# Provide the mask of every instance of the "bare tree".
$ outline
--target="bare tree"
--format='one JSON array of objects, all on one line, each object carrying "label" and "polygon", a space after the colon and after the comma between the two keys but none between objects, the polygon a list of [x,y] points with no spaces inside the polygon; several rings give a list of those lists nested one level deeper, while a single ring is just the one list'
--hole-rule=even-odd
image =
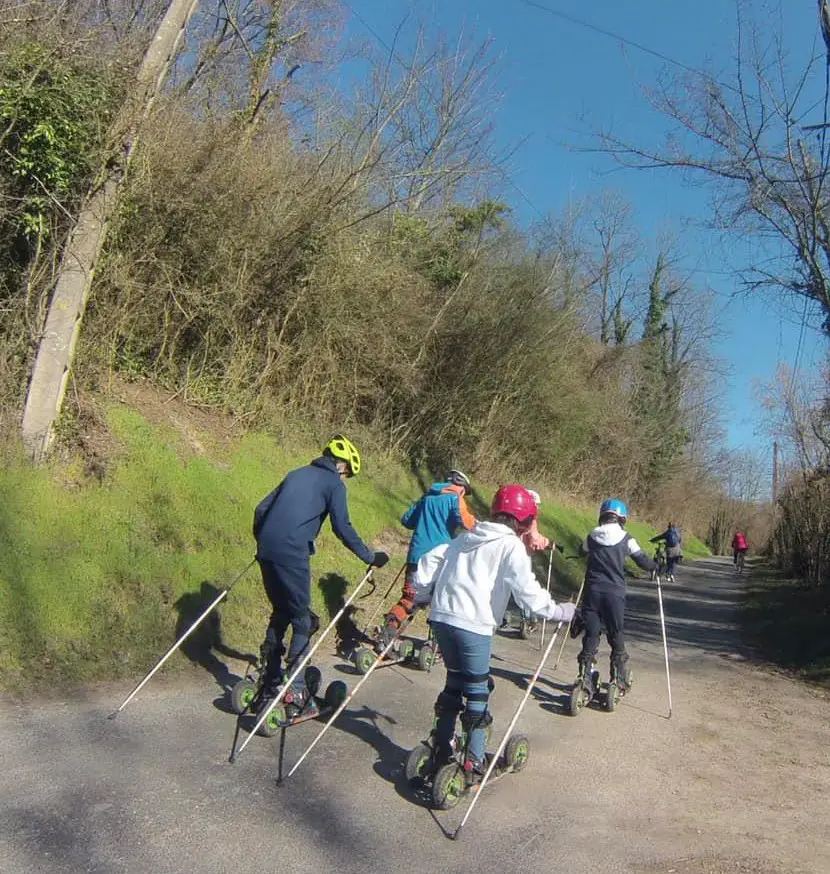
[{"label": "bare tree", "polygon": [[136,145],[138,124],[149,112],[179,46],[183,32],[199,0],[172,0],[147,50],[137,74],[136,86],[118,119],[113,134],[117,157],[102,171],[100,179],[88,196],[66,243],[58,269],[56,282],[35,361],[24,410],[22,433],[27,449],[37,461],[49,447],[54,424],[60,412],[95,268],[104,244],[108,223],[117,205],[120,186]]},{"label": "bare tree", "polygon": [[[600,132],[601,150],[612,154],[625,165],[640,168],[667,168],[698,176],[713,186],[715,228],[752,236],[764,254],[738,269],[747,291],[771,290],[818,305],[823,313],[825,331],[830,331],[830,145],[826,140],[829,61],[823,52],[810,58],[811,47],[805,45],[792,71],[779,33],[767,38],[768,22],[761,29],[742,22],[739,11],[734,80],[726,84],[704,74],[691,74],[681,79],[671,79],[646,93],[652,106],[671,123],[664,145],[654,147],[627,141],[608,131]],[[804,125],[816,107],[815,93],[824,87],[824,121],[819,125]]]}]

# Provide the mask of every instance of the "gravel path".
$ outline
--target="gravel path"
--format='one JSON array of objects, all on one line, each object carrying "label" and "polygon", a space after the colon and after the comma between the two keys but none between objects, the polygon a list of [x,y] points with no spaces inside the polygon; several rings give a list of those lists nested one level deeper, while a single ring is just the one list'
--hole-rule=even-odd
[{"label": "gravel path", "polygon": [[[154,679],[114,723],[105,719],[130,686],[95,687],[71,700],[34,705],[0,701],[0,751],[3,779],[0,813],[0,872],[79,872],[293,872],[496,872],[687,874],[826,874],[830,869],[830,704],[825,695],[751,662],[741,650],[735,621],[741,587],[728,562],[712,559],[683,567],[677,583],[665,589],[673,672],[674,715],[667,720],[665,673],[654,589],[645,583],[630,587],[629,642],[637,685],[613,715],[589,708],[574,719],[564,714],[564,691],[575,674],[576,643],[568,642],[560,669],[545,679],[519,722],[533,745],[527,770],[498,782],[480,801],[459,843],[443,836],[459,822],[463,808],[435,815],[413,801],[400,771],[405,753],[426,734],[443,672],[422,673],[412,668],[383,668],[367,682],[356,701],[287,784],[276,787],[279,740],[256,738],[234,766],[226,762],[235,724],[217,684],[206,672],[193,672],[187,680]],[[503,732],[538,656],[535,642],[500,634],[495,641],[495,733]],[[289,766],[317,732],[313,723],[295,727],[287,735],[285,758]],[[322,664],[325,682],[339,677],[354,682],[350,670],[333,659]],[[605,643],[600,667],[607,672]]]}]

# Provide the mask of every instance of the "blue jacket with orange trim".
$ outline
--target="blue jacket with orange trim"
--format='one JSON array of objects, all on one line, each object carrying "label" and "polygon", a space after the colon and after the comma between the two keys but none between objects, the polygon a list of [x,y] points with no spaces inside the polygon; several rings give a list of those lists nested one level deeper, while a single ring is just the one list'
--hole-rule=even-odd
[{"label": "blue jacket with orange trim", "polygon": [[423,555],[439,545],[449,543],[458,528],[471,529],[475,524],[475,518],[466,506],[463,487],[447,482],[434,483],[423,497],[411,505],[401,518],[401,523],[413,532],[407,556],[407,563],[417,563]]}]

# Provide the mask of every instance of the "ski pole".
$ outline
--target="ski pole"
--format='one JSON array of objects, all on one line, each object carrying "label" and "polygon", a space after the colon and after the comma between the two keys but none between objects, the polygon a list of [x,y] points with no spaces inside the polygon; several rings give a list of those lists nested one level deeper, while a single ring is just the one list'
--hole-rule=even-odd
[{"label": "ski pole", "polygon": [[345,699],[330,717],[309,746],[297,761],[286,776],[291,777],[310,753],[354,697],[362,685],[370,677],[374,670],[378,667],[412,620],[410,616],[405,623],[398,629],[398,633],[391,639],[377,656],[366,672],[348,694]]},{"label": "ski pole", "polygon": [[[564,649],[566,643],[569,637],[571,627],[573,620],[570,620],[568,624],[557,658],[553,666],[552,671],[554,671],[558,668]],[[584,587],[584,578],[583,581],[578,592],[574,606],[578,608]]]},{"label": "ski pole", "polygon": [[657,579],[658,598],[664,651],[667,682],[668,700],[668,718],[670,719],[672,715],[672,700],[668,650],[662,594],[661,580],[659,575]]},{"label": "ski pole", "polygon": [[[555,550],[555,545],[551,542],[547,579],[546,592],[550,593],[551,580],[552,576],[553,557]],[[546,619],[544,617],[542,623],[542,627],[539,648],[540,652],[544,647],[544,643],[546,631]]]},{"label": "ski pole", "polygon": [[249,734],[238,750],[234,749],[231,754],[229,761],[233,763],[238,755],[243,751],[273,710],[282,699],[292,684],[301,673],[323,641],[355,599],[358,593],[372,576],[373,566],[369,565],[365,575],[349,597],[321,634],[314,646],[310,647],[307,653],[292,672],[268,707],[262,714]]},{"label": "ski pole", "polygon": [[229,593],[255,563],[255,557],[238,575],[211,603],[177,641],[169,648],[152,669],[133,690],[117,709],[108,716],[110,720],[114,719],[138,693],[167,660],[183,643],[201,623]]},{"label": "ski pole", "polygon": [[381,608],[388,598],[393,588],[400,578],[406,567],[405,563],[400,569],[390,585],[387,591],[375,609],[372,615],[367,621],[362,633],[366,635],[368,628],[376,617]]},{"label": "ski pole", "polygon": [[560,620],[529,684],[522,699],[517,708],[495,754],[490,761],[484,776],[460,824],[452,835],[453,840],[457,840],[463,828],[470,816],[506,746],[513,730],[530,696],[542,670],[551,652],[557,636],[563,624]]}]

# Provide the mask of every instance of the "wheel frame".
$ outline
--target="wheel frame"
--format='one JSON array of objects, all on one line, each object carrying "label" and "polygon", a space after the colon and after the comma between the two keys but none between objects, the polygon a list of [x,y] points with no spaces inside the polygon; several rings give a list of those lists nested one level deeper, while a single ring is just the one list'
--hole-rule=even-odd
[{"label": "wheel frame", "polygon": [[421,742],[416,747],[411,750],[407,756],[405,764],[405,776],[411,788],[419,788],[426,784],[427,780],[426,776],[422,773],[423,767],[428,764],[432,756],[432,748],[425,742]]},{"label": "wheel frame", "polygon": [[418,654],[418,666],[420,670],[428,672],[435,663],[437,656],[437,648],[433,643],[429,642],[422,646]]},{"label": "wheel frame", "polygon": [[513,772],[518,772],[524,769],[529,761],[530,753],[530,742],[526,735],[513,735],[509,739],[505,747],[504,756],[505,766]]},{"label": "wheel frame", "polygon": [[284,705],[280,703],[270,711],[266,720],[263,722],[258,731],[261,736],[270,738],[274,736],[277,732],[287,724],[287,717]]},{"label": "wheel frame", "polygon": [[461,766],[456,762],[452,762],[438,769],[434,778],[432,795],[435,808],[441,810],[450,810],[460,802],[466,791],[466,781],[465,774]]},{"label": "wheel frame", "polygon": [[353,663],[357,672],[362,675],[365,675],[378,656],[374,650],[368,647],[360,647],[355,653],[353,657]]},{"label": "wheel frame", "polygon": [[335,680],[330,682],[326,688],[324,695],[326,706],[334,710],[340,707],[347,698],[349,694],[347,684],[342,680]]},{"label": "wheel frame", "polygon": [[619,701],[620,697],[620,688],[616,681],[610,681],[607,687],[606,708],[608,712],[614,712]]},{"label": "wheel frame", "polygon": [[304,676],[304,681],[306,687],[312,696],[316,697],[322,685],[322,673],[320,669],[314,665],[309,665],[305,667]]},{"label": "wheel frame", "polygon": [[[252,678],[246,677],[241,679],[234,684],[230,691],[230,705],[234,713],[241,715],[247,712],[251,703],[256,695],[258,685]],[[250,691],[250,696],[246,702],[243,702],[243,698]]]},{"label": "wheel frame", "polygon": [[584,705],[583,696],[586,692],[580,683],[573,685],[569,698],[569,712],[571,716],[577,716]]}]

